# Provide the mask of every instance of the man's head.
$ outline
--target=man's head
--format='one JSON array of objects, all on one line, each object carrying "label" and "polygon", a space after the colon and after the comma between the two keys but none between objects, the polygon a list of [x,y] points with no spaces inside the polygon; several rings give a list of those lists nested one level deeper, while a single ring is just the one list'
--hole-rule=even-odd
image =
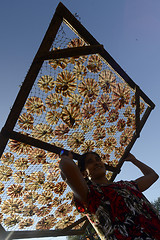
[{"label": "man's head", "polygon": [[93,152],[87,152],[82,155],[81,158],[78,162],[78,166],[84,177],[88,177],[90,179],[96,179],[100,177],[105,176],[106,171],[105,166],[105,165],[101,160],[101,158],[97,153]]}]

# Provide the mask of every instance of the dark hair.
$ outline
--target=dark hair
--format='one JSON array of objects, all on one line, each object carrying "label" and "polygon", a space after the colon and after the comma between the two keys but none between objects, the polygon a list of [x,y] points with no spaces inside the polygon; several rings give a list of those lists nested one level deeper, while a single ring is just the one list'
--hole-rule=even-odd
[{"label": "dark hair", "polygon": [[87,152],[81,155],[80,159],[78,161],[78,166],[81,172],[83,172],[85,169],[85,161],[88,154],[93,154],[99,157],[100,158],[99,154],[95,152],[89,151],[91,152]]}]

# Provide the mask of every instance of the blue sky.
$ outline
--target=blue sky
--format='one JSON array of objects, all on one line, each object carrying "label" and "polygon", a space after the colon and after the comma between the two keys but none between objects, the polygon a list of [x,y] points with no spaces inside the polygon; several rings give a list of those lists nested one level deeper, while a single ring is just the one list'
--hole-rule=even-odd
[{"label": "blue sky", "polygon": [[[160,143],[159,139],[160,99],[159,95],[160,87],[159,75],[160,55],[160,16],[159,12],[160,8],[160,0],[103,0],[99,1],[95,0],[83,0],[79,1],[75,0],[63,0],[62,2],[73,14],[78,13],[81,22],[87,29],[104,47],[133,80],[149,97],[156,105],[142,131],[140,137],[136,142],[131,152],[140,160],[152,167],[160,176],[160,160],[159,153]],[[11,107],[19,90],[19,86],[23,81],[33,59],[36,53],[46,31],[56,8],[59,2],[58,0],[30,0],[26,1],[16,0],[7,0],[1,2],[0,15],[0,29],[1,33],[0,42],[0,100],[0,129],[3,127]],[[141,175],[140,171],[130,163],[125,163],[119,176],[115,180],[125,179],[126,180],[135,179]],[[153,186],[143,194],[152,202],[160,196],[160,179]]]}]

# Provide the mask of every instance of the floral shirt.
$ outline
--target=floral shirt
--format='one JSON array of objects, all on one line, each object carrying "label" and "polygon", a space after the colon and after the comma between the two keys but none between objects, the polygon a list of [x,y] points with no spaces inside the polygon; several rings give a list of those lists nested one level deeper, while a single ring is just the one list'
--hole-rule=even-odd
[{"label": "floral shirt", "polygon": [[160,217],[157,212],[145,197],[138,189],[138,187],[135,181],[121,181],[113,183],[109,185],[100,185],[92,183],[89,185],[88,204],[87,206],[75,199],[75,203],[77,208],[79,212],[86,214],[89,220],[95,229],[102,240],[144,240],[160,240]]}]

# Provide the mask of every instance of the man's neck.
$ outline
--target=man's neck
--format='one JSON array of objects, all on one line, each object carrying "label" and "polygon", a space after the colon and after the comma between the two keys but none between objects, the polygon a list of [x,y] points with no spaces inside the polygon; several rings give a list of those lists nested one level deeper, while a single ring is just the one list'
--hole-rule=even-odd
[{"label": "man's neck", "polygon": [[98,179],[91,179],[91,181],[97,184],[110,184],[111,182],[105,177]]}]

